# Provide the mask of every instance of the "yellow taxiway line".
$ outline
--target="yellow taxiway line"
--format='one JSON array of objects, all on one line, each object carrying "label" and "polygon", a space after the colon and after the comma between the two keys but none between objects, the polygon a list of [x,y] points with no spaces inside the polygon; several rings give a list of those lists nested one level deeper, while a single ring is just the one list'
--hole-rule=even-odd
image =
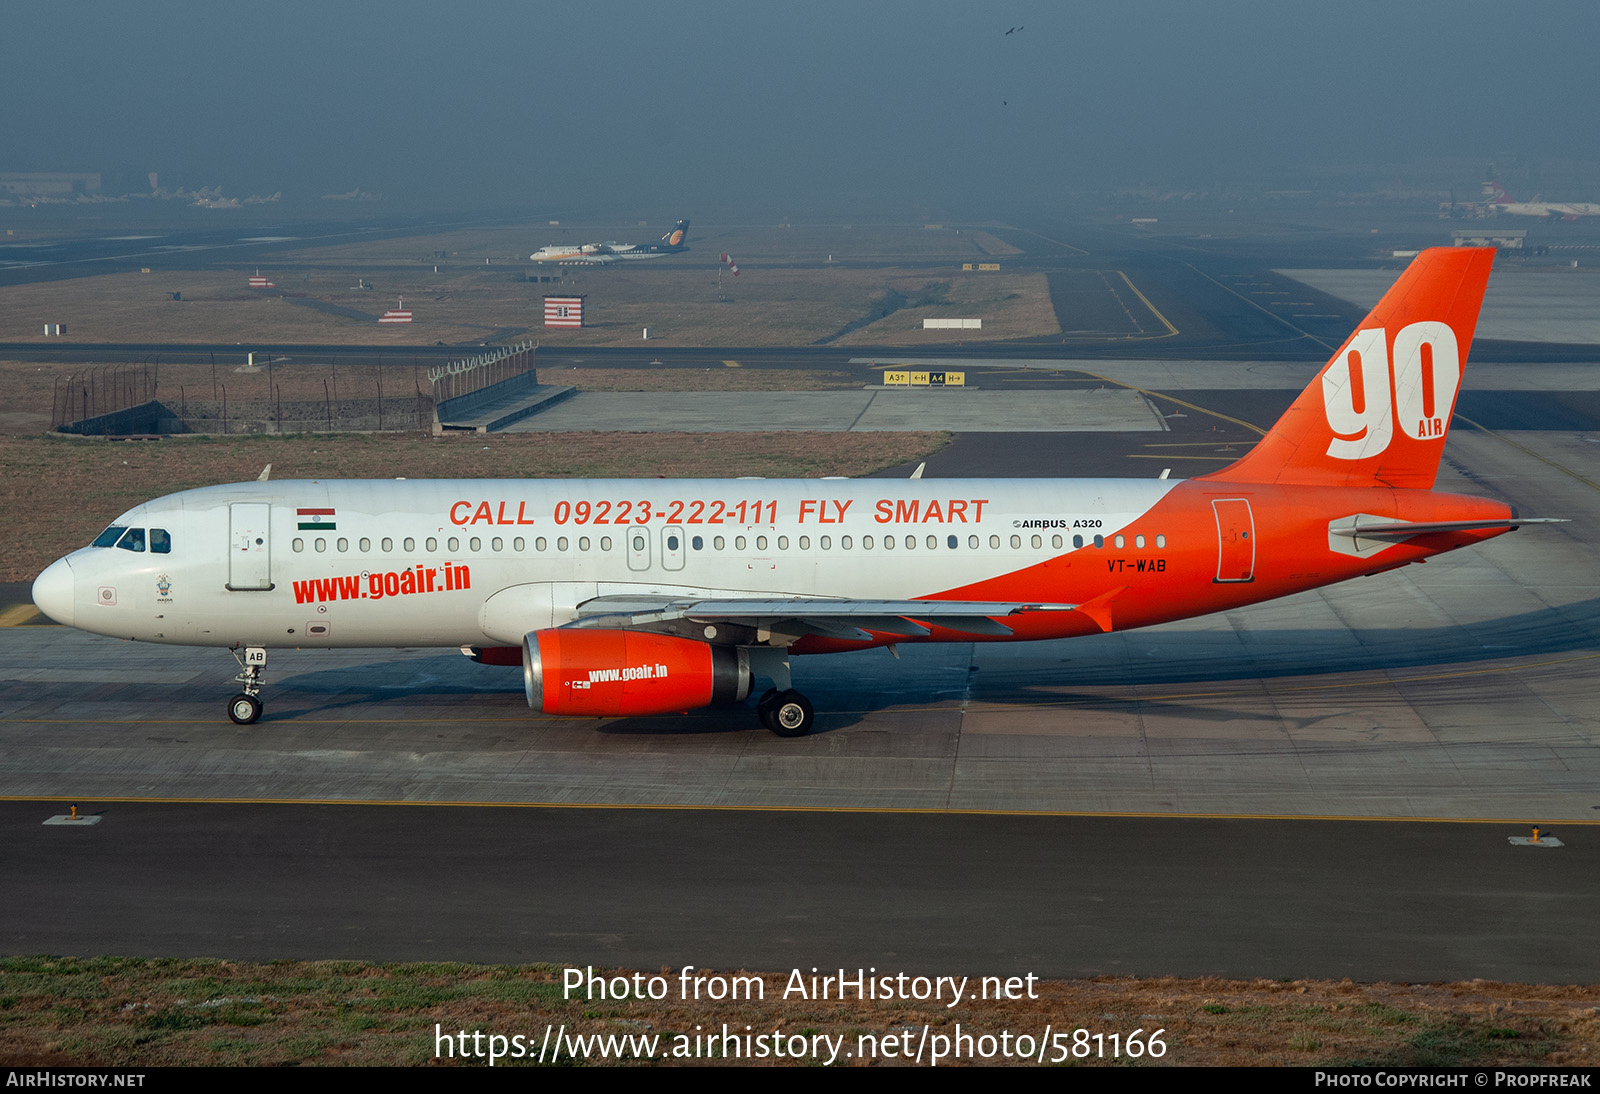
[{"label": "yellow taxiway line", "polygon": [[0,612],[0,627],[13,627],[25,624],[41,614],[38,608],[31,604],[15,605]]},{"label": "yellow taxiway line", "polygon": [[752,813],[819,813],[885,815],[946,815],[1138,819],[1357,822],[1539,826],[1548,833],[1558,826],[1600,826],[1600,819],[1551,820],[1547,817],[1515,818],[1470,818],[1381,815],[1167,812],[1137,811],[1017,810],[966,808],[912,807],[679,804],[623,803],[523,802],[467,800],[337,799],[164,797],[111,796],[105,797],[48,795],[28,796],[0,795],[0,802],[55,802],[75,804],[192,804],[201,805],[404,806],[439,808],[479,808]]}]

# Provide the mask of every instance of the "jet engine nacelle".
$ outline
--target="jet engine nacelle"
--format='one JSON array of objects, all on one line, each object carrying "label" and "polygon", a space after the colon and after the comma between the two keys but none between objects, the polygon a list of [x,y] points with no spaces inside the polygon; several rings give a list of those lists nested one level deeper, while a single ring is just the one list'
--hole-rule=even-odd
[{"label": "jet engine nacelle", "polygon": [[747,650],[662,634],[621,630],[549,629],[526,633],[522,647],[526,696],[530,707],[551,714],[593,716],[637,716],[687,711],[720,702],[738,702],[750,694],[751,676]]}]

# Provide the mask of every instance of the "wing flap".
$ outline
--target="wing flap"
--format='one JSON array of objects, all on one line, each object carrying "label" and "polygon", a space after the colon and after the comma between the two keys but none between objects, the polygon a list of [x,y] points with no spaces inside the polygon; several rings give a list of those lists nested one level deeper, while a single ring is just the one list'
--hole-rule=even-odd
[{"label": "wing flap", "polygon": [[570,626],[585,628],[633,628],[684,620],[695,623],[733,623],[770,628],[791,622],[810,632],[850,640],[868,640],[871,632],[916,638],[930,635],[933,626],[973,635],[1008,636],[1014,631],[999,620],[1026,613],[1076,610],[1073,604],[922,600],[855,600],[839,598],[675,598],[623,595],[596,596],[578,607],[578,618]]}]

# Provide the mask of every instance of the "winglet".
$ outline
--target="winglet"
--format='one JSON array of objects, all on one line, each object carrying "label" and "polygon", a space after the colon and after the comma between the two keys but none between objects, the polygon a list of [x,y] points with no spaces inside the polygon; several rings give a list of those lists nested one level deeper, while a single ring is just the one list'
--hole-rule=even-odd
[{"label": "winglet", "polygon": [[1076,606],[1074,610],[1084,614],[1099,626],[1104,633],[1113,631],[1113,619],[1110,610],[1110,603],[1125,590],[1128,586],[1117,586],[1091,599]]}]

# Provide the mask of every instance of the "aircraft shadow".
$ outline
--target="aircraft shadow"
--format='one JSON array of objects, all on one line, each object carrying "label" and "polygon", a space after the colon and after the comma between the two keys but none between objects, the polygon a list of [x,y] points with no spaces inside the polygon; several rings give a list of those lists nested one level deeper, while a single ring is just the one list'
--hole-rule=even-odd
[{"label": "aircraft shadow", "polygon": [[[1600,653],[1600,597],[1475,623],[1373,628],[1265,628],[1204,630],[1163,627],[1047,642],[900,646],[898,661],[881,649],[794,659],[795,686],[811,698],[818,711],[817,734],[849,728],[882,711],[906,706],[931,715],[939,704],[962,700],[1017,705],[1070,705],[1076,710],[1126,709],[1131,696],[1107,694],[1107,689],[1243,685],[1256,680],[1455,667],[1533,657]],[[442,656],[315,671],[284,678],[276,708],[280,718],[290,703],[320,713],[391,699],[452,704],[469,698],[477,712],[527,713],[515,671],[473,665],[456,656]],[[749,701],[680,715],[603,720],[596,728],[600,733],[684,736],[751,731],[755,697],[766,685],[760,680]],[[1217,717],[1185,706],[1187,716]],[[1143,704],[1162,702],[1160,696],[1139,696]]]}]

